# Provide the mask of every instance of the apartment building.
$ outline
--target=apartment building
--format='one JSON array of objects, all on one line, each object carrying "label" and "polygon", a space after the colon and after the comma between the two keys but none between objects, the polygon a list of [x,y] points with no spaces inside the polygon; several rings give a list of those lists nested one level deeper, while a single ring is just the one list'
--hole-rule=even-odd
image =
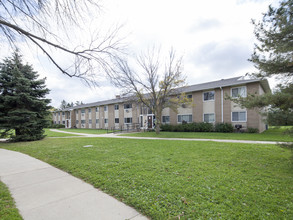
[{"label": "apartment building", "polygon": [[[264,131],[266,127],[262,116],[258,109],[250,109],[242,108],[232,101],[234,97],[236,99],[240,96],[245,97],[249,94],[254,94],[259,95],[271,92],[267,79],[247,79],[244,77],[233,77],[235,78],[224,79],[185,87],[179,90],[184,93],[191,99],[192,104],[180,106],[176,112],[169,108],[163,109],[162,119],[162,123],[179,124],[184,121],[188,123],[195,122],[221,123],[219,122],[230,123],[234,126],[239,124],[245,129],[249,127],[259,129],[260,132]],[[150,110],[139,103],[139,102],[123,97],[118,96],[114,99],[96,102],[68,108],[53,113],[53,122],[56,124],[64,124],[66,128],[80,128],[103,129],[111,128],[120,129],[126,129],[129,127],[138,127],[142,129],[152,129],[155,125],[155,117]],[[227,99],[228,96],[233,98],[231,99]]]}]

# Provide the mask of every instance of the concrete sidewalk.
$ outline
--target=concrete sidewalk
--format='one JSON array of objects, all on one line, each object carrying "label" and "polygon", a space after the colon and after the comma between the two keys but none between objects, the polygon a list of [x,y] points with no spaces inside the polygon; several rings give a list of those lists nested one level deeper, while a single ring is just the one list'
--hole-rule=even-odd
[{"label": "concrete sidewalk", "polygon": [[78,133],[70,132],[54,129],[50,129],[50,130],[55,132],[73,134],[80,135],[82,136],[77,136],[57,137],[51,137],[54,138],[66,138],[95,137],[117,138],[126,139],[136,139],[155,140],[159,140],[184,141],[209,141],[216,142],[233,143],[237,143],[256,144],[291,144],[291,142],[284,142],[268,141],[264,141],[244,140],[240,140],[220,139],[206,139],[186,138],[167,138],[147,137],[143,137],[123,136],[117,136],[122,134],[107,133],[109,134],[92,134]]},{"label": "concrete sidewalk", "polygon": [[115,219],[119,220],[130,219],[134,220],[147,219],[135,210],[112,197],[104,193],[79,179],[72,176],[67,173],[55,168],[48,164],[24,154],[18,152],[0,149],[0,178],[3,183],[7,185],[16,203],[16,205],[24,219],[25,220],[80,220]]}]

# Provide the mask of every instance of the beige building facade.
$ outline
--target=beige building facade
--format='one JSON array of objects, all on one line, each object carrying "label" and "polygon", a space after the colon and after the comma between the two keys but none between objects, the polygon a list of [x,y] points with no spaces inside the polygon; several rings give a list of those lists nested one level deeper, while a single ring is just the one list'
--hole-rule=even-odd
[{"label": "beige building facade", "polygon": [[[179,124],[183,122],[191,123],[193,122],[222,123],[230,123],[234,126],[241,125],[244,130],[248,128],[256,128],[261,132],[265,130],[266,126],[264,119],[258,109],[250,109],[242,108],[232,100],[240,97],[245,97],[249,94],[259,95],[272,92],[271,91],[267,80],[253,79],[246,79],[243,77],[237,77],[226,79],[189,86],[179,89],[183,92],[192,100],[192,104],[188,105],[183,105],[178,108],[176,112],[169,108],[163,109],[161,123]],[[124,130],[129,128],[152,129],[155,125],[155,117],[150,110],[135,101],[125,98],[116,97],[115,99],[86,104],[65,109],[53,112],[53,122],[56,124],[64,124],[66,128],[112,129],[120,129]]]}]

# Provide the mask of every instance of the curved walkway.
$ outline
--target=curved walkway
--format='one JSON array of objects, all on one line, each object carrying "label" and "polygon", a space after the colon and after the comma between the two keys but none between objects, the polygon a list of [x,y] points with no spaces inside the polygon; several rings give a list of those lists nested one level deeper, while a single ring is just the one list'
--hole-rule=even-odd
[{"label": "curved walkway", "polygon": [[110,133],[108,134],[90,134],[80,133],[70,132],[54,129],[50,129],[51,131],[63,133],[73,134],[77,135],[81,135],[82,136],[77,136],[57,137],[53,137],[56,138],[67,138],[86,137],[101,137],[114,138],[133,139],[139,139],[158,140],[171,140],[190,141],[208,141],[219,142],[234,143],[238,143],[257,144],[287,144],[291,142],[286,142],[266,141],[262,141],[244,140],[240,140],[220,139],[203,139],[183,138],[167,138],[147,137],[142,137],[122,136],[118,136],[119,134]]},{"label": "curved walkway", "polygon": [[133,220],[148,219],[129,206],[128,206],[79,179],[72,176],[67,173],[55,168],[48,164],[27,155],[18,152],[0,149],[0,180],[7,185],[24,220],[98,220],[96,219],[110,220],[115,219],[120,220],[129,219]]}]

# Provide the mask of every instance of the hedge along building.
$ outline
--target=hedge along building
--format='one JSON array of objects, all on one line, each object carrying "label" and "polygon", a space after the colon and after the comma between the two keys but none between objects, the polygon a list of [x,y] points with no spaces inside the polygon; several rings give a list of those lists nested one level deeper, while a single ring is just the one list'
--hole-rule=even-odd
[{"label": "hedge along building", "polygon": [[[242,129],[251,128],[256,128],[261,132],[265,130],[266,126],[262,116],[258,109],[250,109],[242,108],[226,97],[238,98],[240,96],[245,97],[249,94],[259,95],[271,92],[267,79],[246,79],[243,77],[236,77],[234,78],[224,79],[216,81],[188,86],[180,89],[190,99],[192,104],[179,106],[176,112],[169,108],[163,109],[161,123],[179,124],[184,121],[188,123],[195,122],[222,123],[230,123],[234,126],[238,124],[242,125]],[[121,98],[117,95],[116,98],[109,100],[96,102],[72,107],[53,112],[53,122],[56,124],[64,124],[66,128],[75,128],[108,129],[126,129],[130,127],[134,127],[144,129],[152,129],[155,125],[155,117],[150,110],[142,105],[138,102],[125,97]]]}]

